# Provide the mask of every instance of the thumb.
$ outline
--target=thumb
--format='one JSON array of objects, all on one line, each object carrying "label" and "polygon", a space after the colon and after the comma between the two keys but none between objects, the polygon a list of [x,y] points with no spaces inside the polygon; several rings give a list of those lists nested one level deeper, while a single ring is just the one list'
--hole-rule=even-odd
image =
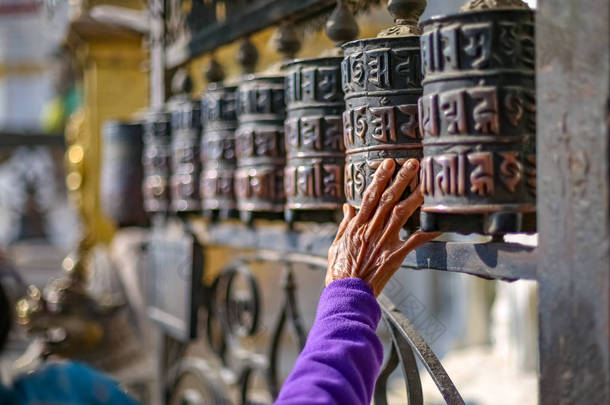
[{"label": "thumb", "polygon": [[441,232],[426,233],[426,232],[417,231],[407,239],[397,251],[400,254],[405,256],[410,252],[420,246],[436,238],[441,235]]}]

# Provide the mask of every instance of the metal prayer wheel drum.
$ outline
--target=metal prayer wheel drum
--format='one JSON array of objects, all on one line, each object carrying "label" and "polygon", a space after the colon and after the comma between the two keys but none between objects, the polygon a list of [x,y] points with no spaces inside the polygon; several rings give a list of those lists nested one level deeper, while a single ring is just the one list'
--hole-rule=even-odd
[{"label": "metal prayer wheel drum", "polygon": [[284,132],[285,107],[284,98],[284,75],[257,75],[247,77],[238,87],[238,117],[239,125],[235,135],[236,143],[237,169],[235,175],[235,191],[241,219],[249,223],[254,217],[265,218],[281,218],[284,207],[283,173],[285,161]]},{"label": "metal prayer wheel drum", "polygon": [[103,127],[103,158],[101,174],[101,201],[104,212],[120,227],[133,226],[145,226],[149,222],[144,210],[142,190],[143,171],[141,163],[143,150],[143,141],[142,136],[143,128],[141,123],[130,123],[114,121],[107,121]]},{"label": "metal prayer wheel drum", "polygon": [[[384,37],[352,41],[343,45],[345,58],[342,63],[342,83],[345,96],[346,109],[343,115],[343,131],[346,150],[345,175],[345,193],[348,203],[354,207],[359,208],[365,191],[372,181],[375,172],[385,158],[392,158],[398,163],[397,168],[411,158],[422,158],[422,148],[418,121],[417,102],[422,93],[421,80],[419,36],[406,36],[404,37]],[[413,191],[416,184],[411,184],[405,193]]]},{"label": "metal prayer wheel drum", "polygon": [[284,187],[286,198],[286,219],[290,222],[297,220],[332,221],[345,200],[343,189],[343,172],[345,156],[342,132],[342,114],[345,108],[341,83],[341,57],[326,57],[313,59],[297,60],[284,64],[283,69],[286,73],[286,101],[287,117],[285,123],[285,141],[287,160],[284,175]]},{"label": "metal prayer wheel drum", "polygon": [[200,189],[202,201],[202,207],[205,212],[214,216],[218,215],[222,218],[227,218],[233,216],[233,212],[236,208],[234,188],[234,175],[236,164],[235,139],[235,131],[237,127],[236,105],[237,86],[223,86],[217,83],[212,83],[208,88],[202,100],[202,108],[203,120],[206,124],[203,132],[201,144],[201,160],[203,168],[201,176],[201,184]]},{"label": "metal prayer wheel drum", "polygon": [[426,231],[472,232],[494,234],[535,230],[536,177],[535,158],[536,103],[535,86],[534,12],[528,9],[496,10],[485,9],[432,19],[424,23],[424,33],[422,37],[422,69],[425,75],[423,96],[419,104],[421,129],[424,146],[424,157],[421,163],[421,187],[425,199],[421,215],[422,228]]},{"label": "metal prayer wheel drum", "polygon": [[142,185],[145,211],[150,214],[168,212],[170,205],[170,191],[169,182],[171,170],[170,166],[171,158],[171,133],[170,116],[168,112],[150,112],[144,122],[144,152],[142,160],[144,172],[144,179]]},{"label": "metal prayer wheel drum", "polygon": [[201,116],[201,103],[183,97],[170,103],[172,134],[171,144],[172,156],[171,193],[172,210],[179,213],[193,212],[201,210],[199,186],[199,178],[201,170],[200,155],[200,149],[202,125]]}]

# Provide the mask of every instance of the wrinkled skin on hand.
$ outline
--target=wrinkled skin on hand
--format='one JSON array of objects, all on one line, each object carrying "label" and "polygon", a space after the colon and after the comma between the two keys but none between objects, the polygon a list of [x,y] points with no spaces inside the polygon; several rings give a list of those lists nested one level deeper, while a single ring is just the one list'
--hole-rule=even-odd
[{"label": "wrinkled skin on hand", "polygon": [[365,192],[359,211],[356,215],[355,209],[347,204],[343,206],[344,218],[340,225],[335,239],[329,250],[326,285],[336,280],[347,278],[361,278],[373,291],[378,296],[394,273],[398,270],[408,253],[420,245],[433,239],[439,235],[419,232],[412,234],[405,242],[399,238],[399,232],[409,218],[423,202],[420,186],[404,200],[400,199],[408,185],[415,181],[418,173],[419,165],[417,159],[410,159],[399,170],[394,181],[389,183],[395,170],[395,161],[387,158],[377,170],[373,181]]}]

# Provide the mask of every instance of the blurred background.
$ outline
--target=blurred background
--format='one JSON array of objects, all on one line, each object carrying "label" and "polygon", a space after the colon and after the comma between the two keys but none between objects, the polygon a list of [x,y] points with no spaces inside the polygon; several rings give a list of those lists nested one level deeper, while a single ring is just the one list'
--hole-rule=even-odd
[{"label": "blurred background", "polygon": [[[159,403],[158,376],[154,371],[158,360],[158,330],[147,321],[143,302],[146,268],[141,247],[147,237],[144,228],[119,229],[104,215],[99,202],[99,182],[101,166],[101,127],[106,120],[124,118],[143,110],[149,102],[146,4],[142,1],[0,0],[0,266],[13,268],[26,282],[44,290],[49,282],[74,268],[80,259],[69,256],[84,246],[92,253],[87,256],[90,294],[116,306],[129,305],[131,319],[120,321],[138,328],[120,339],[136,341],[145,334],[150,342],[137,349],[132,361],[104,368],[130,387],[146,403]],[[468,404],[537,404],[536,282],[520,281],[511,283],[492,281],[452,273],[400,271],[389,284],[386,293],[408,315],[431,344]],[[32,336],[16,330],[1,358],[1,376],[4,382],[38,363]],[[306,325],[311,326],[324,275],[303,265],[294,268],[299,284],[298,297]],[[259,280],[263,305],[266,309],[264,323],[271,326],[279,309],[274,299],[281,269],[273,264],[257,265],[251,268]],[[393,21],[383,6],[358,17],[361,38],[373,36]],[[121,26],[106,27],[104,6],[127,6],[135,14],[124,14],[124,19],[133,19],[139,28],[128,32]],[[313,57],[331,44],[321,32],[308,32],[298,57]],[[215,247],[206,256],[207,275],[214,275],[227,264],[236,253]],[[271,29],[252,36],[260,52],[260,70],[278,61],[278,56],[266,49],[272,33]],[[194,59],[188,67],[194,82],[193,94],[199,94],[205,86],[203,72],[210,56]],[[455,0],[429,0],[425,17],[458,11],[463,2]],[[237,76],[238,67],[234,60],[237,43],[219,49],[215,56],[227,69],[228,76]],[[282,374],[287,375],[296,356],[296,343],[287,337],[283,343],[288,354],[282,361]],[[404,386],[397,372],[392,384],[391,403],[404,404]],[[443,402],[432,381],[424,380],[424,396],[430,405]],[[186,348],[186,354],[205,357],[205,344],[198,341]],[[269,338],[269,326],[247,345],[264,347]],[[536,237],[515,236],[514,242],[536,245]],[[448,234],[446,240],[474,240]],[[261,392],[260,402],[270,400]]]}]

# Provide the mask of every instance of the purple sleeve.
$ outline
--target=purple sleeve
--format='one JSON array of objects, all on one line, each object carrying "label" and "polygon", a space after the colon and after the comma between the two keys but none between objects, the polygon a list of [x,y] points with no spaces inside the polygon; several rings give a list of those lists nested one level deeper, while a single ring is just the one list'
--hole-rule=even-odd
[{"label": "purple sleeve", "polygon": [[380,308],[370,288],[361,279],[344,279],[332,282],[322,293],[319,303],[315,322],[310,332],[304,349],[298,358],[292,372],[283,386],[274,405],[369,405],[383,357],[382,345],[375,332],[381,315]]}]

